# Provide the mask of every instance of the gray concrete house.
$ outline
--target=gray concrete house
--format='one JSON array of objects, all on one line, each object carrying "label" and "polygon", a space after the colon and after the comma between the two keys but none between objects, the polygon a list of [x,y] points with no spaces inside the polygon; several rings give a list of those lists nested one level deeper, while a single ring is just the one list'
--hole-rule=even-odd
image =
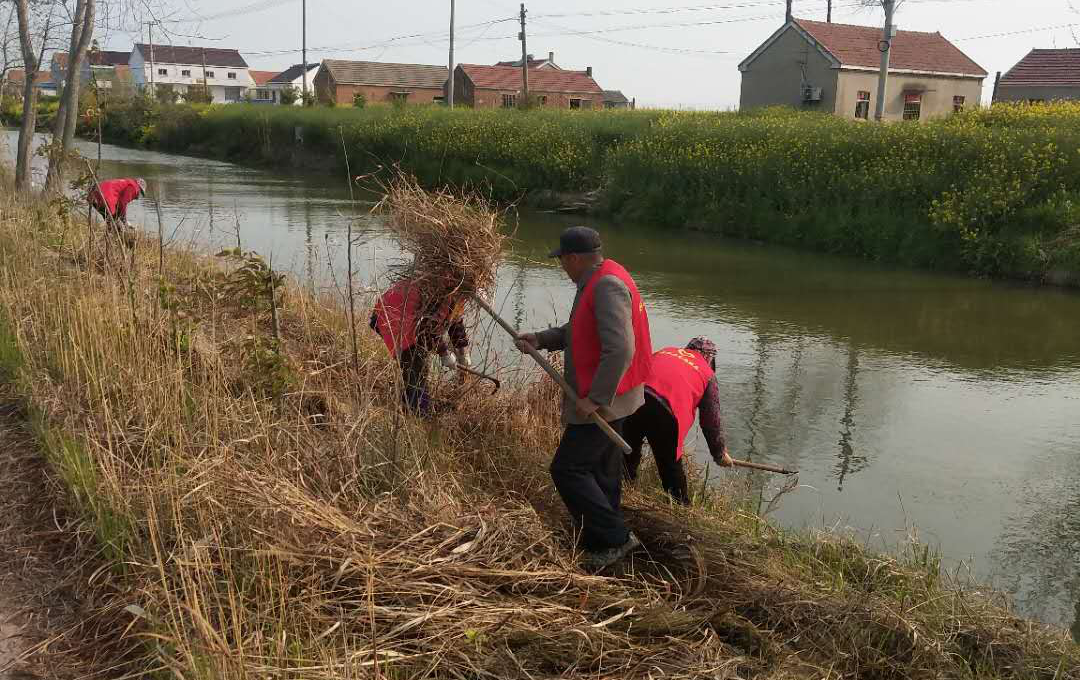
[{"label": "gray concrete house", "polygon": [[1034,49],[997,81],[993,95],[993,102],[1021,102],[1036,103],[1058,100],[1080,100],[1080,49]]},{"label": "gray concrete house", "polygon": [[[772,105],[785,105],[801,109],[821,111],[849,118],[867,120],[873,118],[876,102],[882,32],[880,28],[793,19],[778,30],[738,66],[742,74],[741,109],[745,110]],[[919,120],[942,116],[978,105],[987,72],[939,33],[897,31],[892,47],[884,113],[885,120]]]}]

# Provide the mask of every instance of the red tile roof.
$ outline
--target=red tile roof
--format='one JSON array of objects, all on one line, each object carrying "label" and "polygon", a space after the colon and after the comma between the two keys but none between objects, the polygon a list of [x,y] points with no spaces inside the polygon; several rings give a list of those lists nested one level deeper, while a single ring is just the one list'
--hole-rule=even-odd
[{"label": "red tile roof", "polygon": [[249,70],[249,73],[255,85],[260,86],[266,85],[269,81],[280,73],[276,71]]},{"label": "red tile roof", "polygon": [[[546,69],[529,69],[528,76],[530,90],[538,92],[581,93],[602,94],[603,90],[587,72]],[[459,65],[477,89],[488,89],[516,91],[521,89],[521,69],[513,67],[463,64]]]},{"label": "red tile roof", "polygon": [[1034,49],[1003,76],[998,84],[1008,86],[1028,86],[1069,87],[1080,86],[1080,49]]},{"label": "red tile roof", "polygon": [[[962,74],[966,76],[985,77],[987,72],[939,33],[931,33],[899,30],[893,42],[890,59],[890,70],[906,70],[953,74]],[[795,18],[794,22],[837,59],[844,66],[876,68],[880,65],[879,43],[882,39],[882,29],[873,27],[820,22]]]}]

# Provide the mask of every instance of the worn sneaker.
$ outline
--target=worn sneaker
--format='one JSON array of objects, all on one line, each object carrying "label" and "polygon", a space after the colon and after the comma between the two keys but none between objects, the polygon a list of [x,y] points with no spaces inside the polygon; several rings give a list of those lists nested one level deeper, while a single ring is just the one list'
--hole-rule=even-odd
[{"label": "worn sneaker", "polygon": [[583,565],[588,569],[595,571],[601,570],[619,561],[642,544],[633,532],[630,532],[627,540],[623,545],[600,551],[587,551],[583,559]]}]

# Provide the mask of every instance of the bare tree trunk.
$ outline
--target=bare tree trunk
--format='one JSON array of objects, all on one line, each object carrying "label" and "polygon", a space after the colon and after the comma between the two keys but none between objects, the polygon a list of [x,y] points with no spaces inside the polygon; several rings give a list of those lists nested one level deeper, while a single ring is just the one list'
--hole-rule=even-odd
[{"label": "bare tree trunk", "polygon": [[24,81],[23,114],[18,143],[15,177],[16,190],[22,192],[30,189],[30,167],[31,147],[36,121],[36,90],[34,81],[39,66],[38,59],[32,45],[28,0],[16,0],[16,7],[20,37],[20,43],[24,64]]},{"label": "bare tree trunk", "polygon": [[81,79],[83,63],[86,57],[93,35],[96,6],[96,0],[78,0],[72,29],[66,81],[54,125],[53,152],[50,156],[50,161],[46,185],[49,190],[57,190],[63,185],[64,162],[72,145],[77,121],[79,99],[82,83]]}]

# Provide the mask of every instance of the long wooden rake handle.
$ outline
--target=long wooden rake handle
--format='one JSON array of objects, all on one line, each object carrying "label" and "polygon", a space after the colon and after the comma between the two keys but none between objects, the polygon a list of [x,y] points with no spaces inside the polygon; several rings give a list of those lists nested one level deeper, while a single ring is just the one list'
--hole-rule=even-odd
[{"label": "long wooden rake handle", "polygon": [[[538,350],[530,345],[526,345],[529,354],[552,378],[570,398],[576,400],[578,396],[559,372],[555,370],[547,360],[542,356]],[[631,453],[632,449],[619,434],[602,417],[598,412],[593,412],[589,418],[626,454]],[[509,334],[517,341],[520,337],[517,332],[484,301],[478,296],[474,296],[478,304]]]},{"label": "long wooden rake handle", "polygon": [[798,474],[798,470],[791,470],[784,468],[746,461],[733,459],[733,466],[764,471],[787,475]]}]

